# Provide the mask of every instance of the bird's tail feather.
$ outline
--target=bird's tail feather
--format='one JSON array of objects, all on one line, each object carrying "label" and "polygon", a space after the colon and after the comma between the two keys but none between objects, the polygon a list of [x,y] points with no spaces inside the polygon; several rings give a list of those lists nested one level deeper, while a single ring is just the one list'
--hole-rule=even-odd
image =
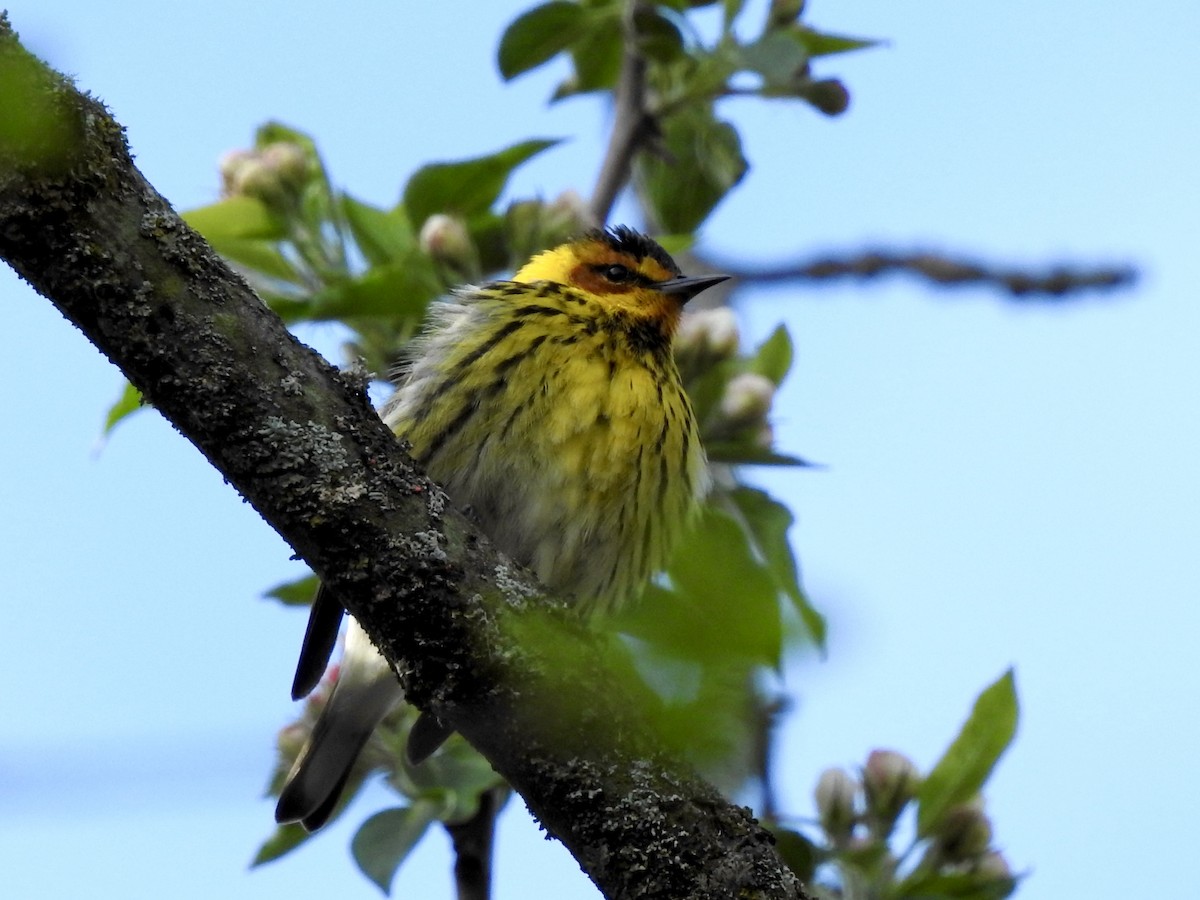
[{"label": "bird's tail feather", "polygon": [[347,633],[346,646],[336,685],[309,738],[289,774],[278,800],[275,816],[279,823],[300,822],[309,832],[318,829],[330,818],[360,753],[375,728],[404,696],[395,676],[358,625],[352,619]]}]

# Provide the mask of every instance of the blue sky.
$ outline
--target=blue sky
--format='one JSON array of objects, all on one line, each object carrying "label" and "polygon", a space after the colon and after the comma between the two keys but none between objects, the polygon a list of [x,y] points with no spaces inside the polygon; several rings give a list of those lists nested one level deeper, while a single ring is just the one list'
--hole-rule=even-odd
[{"label": "blue sky", "polygon": [[[1194,848],[1200,678],[1196,664],[1200,422],[1196,409],[1200,327],[1195,101],[1200,6],[1168,1],[1140,10],[1112,2],[886,3],[814,2],[810,21],[832,30],[887,38],[888,46],[821,65],[848,82],[855,100],[847,116],[828,121],[803,108],[732,102],[723,111],[742,128],[752,175],[713,217],[702,244],[725,258],[750,259],[879,245],[951,249],[1012,263],[1135,261],[1145,273],[1134,291],[1059,305],[1011,305],[982,290],[936,293],[904,280],[745,292],[740,303],[744,333],[754,339],[786,319],[799,356],[775,410],[779,447],[827,464],[824,471],[753,474],[796,509],[795,541],[810,592],[832,620],[831,656],[788,671],[798,710],[784,731],[779,766],[785,807],[806,815],[816,774],[828,764],[857,765],[874,746],[896,747],[928,767],[946,745],[979,689],[1014,664],[1024,706],[1020,734],[988,792],[998,840],[1015,867],[1032,872],[1020,897],[1183,896],[1178,865]],[[184,440],[153,414],[139,415],[96,454],[101,417],[122,379],[55,311],[4,269],[0,369],[7,439],[0,442],[0,552],[6,644],[0,659],[0,861],[12,897],[145,897],[378,896],[353,868],[344,824],[287,861],[250,873],[245,865],[272,823],[262,796],[275,730],[293,715],[287,692],[303,619],[258,599],[261,590],[296,573],[288,550]],[[553,196],[565,187],[590,188],[603,139],[603,108],[588,99],[546,109],[555,71],[500,85],[492,60],[498,33],[522,4],[359,4],[349,11],[305,3],[175,5],[14,0],[9,17],[29,45],[110,104],[149,179],[182,209],[215,199],[217,157],[250,141],[255,125],[271,117],[315,133],[337,183],[373,203],[393,202],[406,175],[424,161],[479,154],[533,134],[573,137],[520,172],[513,193]],[[566,852],[541,836],[516,801],[502,821],[497,897],[596,896]],[[450,897],[449,855],[440,835],[426,841],[396,883],[398,896]],[[318,329],[305,338],[336,357],[336,334]]]}]

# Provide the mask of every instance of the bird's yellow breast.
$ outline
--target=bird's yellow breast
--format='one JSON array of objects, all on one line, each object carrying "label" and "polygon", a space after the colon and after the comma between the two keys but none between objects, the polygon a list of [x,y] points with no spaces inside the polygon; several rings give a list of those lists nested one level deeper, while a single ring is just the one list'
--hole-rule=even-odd
[{"label": "bird's yellow breast", "polygon": [[577,596],[584,605],[612,606],[628,598],[667,558],[703,486],[704,466],[694,419],[670,353],[669,334],[656,339],[641,322],[591,296],[554,282],[498,283],[461,296],[440,313],[442,320],[384,415],[397,434],[411,441],[414,455],[459,505],[467,506],[504,551],[532,569],[550,589]]}]

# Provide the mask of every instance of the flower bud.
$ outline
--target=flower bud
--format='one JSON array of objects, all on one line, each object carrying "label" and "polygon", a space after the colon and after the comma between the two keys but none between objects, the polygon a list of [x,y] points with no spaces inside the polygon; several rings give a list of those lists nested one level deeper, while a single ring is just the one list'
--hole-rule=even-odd
[{"label": "flower bud", "polygon": [[231,184],[230,195],[251,197],[259,200],[268,206],[276,207],[281,206],[286,202],[288,192],[282,180],[277,173],[264,163],[260,157],[255,156],[239,167]]},{"label": "flower bud", "polygon": [[576,190],[568,189],[559,194],[552,202],[545,207],[545,218],[544,229],[549,238],[547,244],[556,245],[594,226],[595,222],[586,201]]},{"label": "flower bud", "polygon": [[885,839],[891,832],[897,819],[904,808],[915,796],[922,779],[914,763],[906,756],[896,751],[875,749],[870,753],[862,774],[868,824],[873,834]]},{"label": "flower bud", "polygon": [[435,214],[428,217],[422,226],[419,235],[419,245],[424,252],[436,261],[447,264],[456,270],[464,269],[470,266],[475,257],[475,251],[465,224],[459,217],[443,214]]},{"label": "flower bud", "polygon": [[675,341],[676,353],[682,352],[703,357],[711,362],[731,358],[737,351],[740,339],[736,317],[730,308],[724,306],[707,309],[701,309],[684,315],[680,322]]},{"label": "flower bud", "polygon": [[850,96],[848,91],[841,81],[834,79],[824,79],[810,82],[802,94],[818,111],[828,116],[836,116],[845,112],[850,102]]},{"label": "flower bud", "polygon": [[236,193],[234,187],[238,182],[241,170],[249,163],[257,158],[257,154],[252,151],[244,149],[236,149],[225,152],[220,158],[218,164],[222,187],[221,192],[223,196],[232,196]]},{"label": "flower bud", "polygon": [[565,190],[549,203],[537,199],[516,201],[510,204],[506,212],[504,229],[511,266],[518,267],[531,257],[550,247],[558,246],[597,224],[583,198],[574,190]]},{"label": "flower bud", "polygon": [[721,416],[732,429],[739,429],[763,424],[771,406],[776,388],[773,382],[764,376],[754,373],[743,373],[730,379],[725,388],[719,407]]},{"label": "flower bud", "polygon": [[288,141],[279,141],[269,144],[260,150],[259,155],[263,163],[278,176],[283,183],[297,189],[303,186],[310,173],[310,160],[305,148],[296,143]]},{"label": "flower bud", "polygon": [[843,768],[833,767],[825,770],[820,776],[814,792],[814,796],[821,826],[832,843],[839,846],[845,845],[851,839],[856,820],[855,803],[859,785],[855,778]]},{"label": "flower bud", "polygon": [[545,214],[545,204],[539,200],[521,200],[510,203],[506,211],[504,231],[507,240],[510,266],[517,268],[533,255],[547,248],[541,238],[541,224]]},{"label": "flower bud", "polygon": [[753,446],[763,450],[770,450],[774,447],[775,439],[775,435],[773,427],[769,422],[764,422],[761,427],[754,435],[752,439]]},{"label": "flower bud", "polygon": [[305,727],[300,721],[288,725],[281,729],[277,736],[277,747],[280,758],[289,762],[294,761],[301,751],[309,737],[312,729]]},{"label": "flower bud", "polygon": [[979,802],[972,802],[953,807],[946,811],[941,819],[934,827],[934,850],[941,862],[956,863],[978,861],[988,849],[993,833],[990,821],[983,811]]}]

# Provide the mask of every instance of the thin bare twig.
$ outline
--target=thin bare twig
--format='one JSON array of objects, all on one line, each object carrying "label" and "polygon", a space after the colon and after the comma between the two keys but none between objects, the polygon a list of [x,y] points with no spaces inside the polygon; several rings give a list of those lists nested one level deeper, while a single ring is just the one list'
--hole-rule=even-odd
[{"label": "thin bare twig", "polygon": [[451,838],[455,854],[454,870],[458,900],[490,900],[492,862],[496,820],[507,796],[508,787],[497,787],[484,792],[479,796],[479,808],[475,816],[464,822],[444,826]]},{"label": "thin bare twig", "polygon": [[777,820],[779,816],[778,800],[773,778],[775,743],[778,725],[781,719],[792,707],[791,700],[785,696],[770,697],[756,697],[754,703],[752,729],[755,774],[760,783],[762,793],[760,806],[762,818],[769,822]]},{"label": "thin bare twig", "polygon": [[590,210],[597,223],[602,224],[606,222],[619,192],[629,181],[634,156],[639,148],[654,131],[654,120],[646,108],[645,84],[646,62],[641,52],[635,24],[636,13],[641,4],[632,1],[628,6],[624,18],[624,46],[622,63],[614,99],[614,121],[605,155],[590,202]]},{"label": "thin bare twig", "polygon": [[976,286],[994,287],[1018,299],[1063,299],[1086,290],[1111,290],[1130,286],[1137,278],[1137,271],[1129,266],[1103,266],[1090,269],[1058,264],[1039,272],[1022,269],[1001,267],[964,259],[958,259],[932,252],[901,252],[882,250],[872,250],[843,256],[826,256],[775,266],[754,267],[723,263],[717,267],[747,283],[760,284],[799,281],[821,281],[849,277],[867,279],[893,272],[905,272],[945,287]]}]

